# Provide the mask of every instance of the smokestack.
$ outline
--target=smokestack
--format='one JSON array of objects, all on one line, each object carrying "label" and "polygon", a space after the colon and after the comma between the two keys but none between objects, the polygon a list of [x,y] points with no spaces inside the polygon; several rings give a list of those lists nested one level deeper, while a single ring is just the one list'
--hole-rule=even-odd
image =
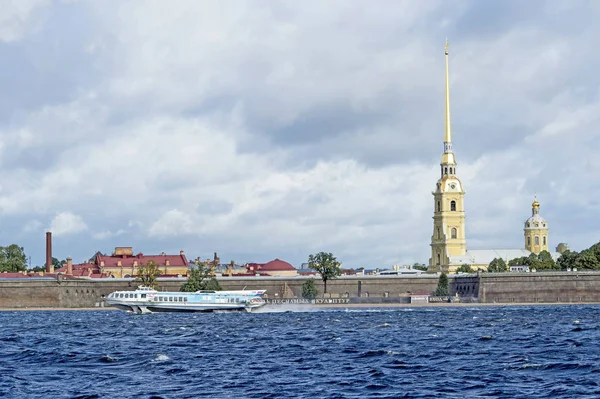
[{"label": "smokestack", "polygon": [[67,275],[72,275],[73,273],[72,263],[72,259],[73,258],[69,257],[67,259]]},{"label": "smokestack", "polygon": [[50,232],[46,232],[46,273],[53,273],[54,269],[52,261],[52,233]]}]

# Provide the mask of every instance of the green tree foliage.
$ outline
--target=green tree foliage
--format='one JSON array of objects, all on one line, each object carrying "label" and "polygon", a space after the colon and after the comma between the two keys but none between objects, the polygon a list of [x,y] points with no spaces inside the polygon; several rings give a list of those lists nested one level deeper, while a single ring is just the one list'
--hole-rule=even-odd
[{"label": "green tree foliage", "polygon": [[27,258],[24,252],[24,248],[20,247],[16,244],[12,244],[5,247],[0,245],[0,272],[19,272],[23,271],[27,269]]},{"label": "green tree foliage", "polygon": [[533,269],[540,270],[548,270],[561,269],[560,265],[555,262],[551,255],[548,251],[543,251],[537,255],[533,253],[526,257],[522,257],[513,259],[509,261],[509,266],[520,265],[526,265]]},{"label": "green tree foliage", "polygon": [[574,267],[579,270],[586,269],[600,269],[600,262],[594,253],[594,252],[588,249],[582,251],[577,258],[574,263]]},{"label": "green tree foliage", "polygon": [[417,263],[414,263],[412,267],[412,268],[416,270],[427,271],[427,269],[428,269],[426,265]]},{"label": "green tree foliage", "polygon": [[151,287],[157,290],[158,286],[157,278],[161,275],[160,274],[159,266],[155,261],[151,260],[146,263],[141,265],[137,271],[136,282],[137,282],[144,286]]},{"label": "green tree foliage", "polygon": [[311,278],[302,284],[302,297],[306,299],[315,299],[318,293],[315,285],[314,279]]},{"label": "green tree foliage", "polygon": [[190,269],[190,273],[186,282],[181,286],[181,291],[186,292],[194,292],[202,290],[218,291],[222,289],[217,279],[211,276],[211,269],[199,261]]},{"label": "green tree foliage", "polygon": [[438,285],[435,292],[435,296],[448,296],[449,294],[449,284],[447,275],[445,273],[441,273],[438,281]]},{"label": "green tree foliage", "polygon": [[549,270],[560,269],[560,267],[554,260],[551,255],[548,251],[545,250],[540,252],[537,256],[538,264],[537,269],[540,270]]},{"label": "green tree foliage", "polygon": [[575,262],[579,256],[579,252],[573,251],[568,250],[564,252],[563,252],[559,258],[558,259],[557,263],[560,268],[564,270],[569,269],[573,269],[571,268],[576,267]]},{"label": "green tree foliage", "polygon": [[52,262],[55,270],[60,268],[65,265],[67,264],[66,260],[60,260],[60,262],[57,258],[53,257],[52,258]]},{"label": "green tree foliage", "polygon": [[494,258],[490,263],[488,267],[488,272],[506,272],[509,270],[507,265],[505,261],[501,258]]},{"label": "green tree foliage", "polygon": [[475,270],[473,270],[470,264],[463,264],[456,270],[456,274],[463,273],[475,273]]},{"label": "green tree foliage", "polygon": [[324,284],[324,293],[327,293],[327,280],[335,278],[341,274],[341,263],[337,261],[336,257],[334,257],[332,253],[320,252],[318,253],[309,255],[308,262],[310,268],[320,273],[322,280]]},{"label": "green tree foliage", "polygon": [[509,260],[508,265],[509,266],[530,265],[529,264],[529,258],[527,257],[518,257],[520,258],[516,258]]},{"label": "green tree foliage", "polygon": [[563,269],[576,268],[579,270],[583,270],[587,269],[592,270],[596,270],[600,269],[600,243],[596,243],[587,249],[582,250],[581,252],[571,251],[564,251],[558,260],[558,267]]}]

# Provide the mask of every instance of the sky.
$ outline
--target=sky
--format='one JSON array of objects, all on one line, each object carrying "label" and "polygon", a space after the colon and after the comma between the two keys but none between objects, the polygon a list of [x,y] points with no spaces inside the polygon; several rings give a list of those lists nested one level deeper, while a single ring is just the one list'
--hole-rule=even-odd
[{"label": "sky", "polygon": [[524,248],[523,223],[530,215],[535,192],[548,223],[551,248],[564,241],[577,251],[599,241],[600,149],[600,3],[592,1],[386,1],[367,2],[327,1],[148,1],[0,0],[0,245],[20,244],[35,266],[45,262],[45,231],[53,231],[54,257],[82,262],[98,251],[109,254],[119,245],[147,254],[186,252],[188,258],[220,256],[223,262],[265,262],[278,257],[298,267],[314,252],[331,252],[347,267],[389,267],[396,264],[428,263],[433,222],[433,195],[443,149],[444,111],[444,43],[450,42],[450,73],[453,146],[465,194],[467,248]]}]

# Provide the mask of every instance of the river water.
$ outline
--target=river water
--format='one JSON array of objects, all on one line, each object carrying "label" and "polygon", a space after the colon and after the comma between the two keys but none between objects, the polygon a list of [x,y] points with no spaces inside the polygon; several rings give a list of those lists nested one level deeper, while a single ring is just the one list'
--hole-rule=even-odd
[{"label": "river water", "polygon": [[600,398],[600,306],[567,305],[563,306],[457,307],[337,308],[301,307],[282,313],[283,308],[274,306],[260,313],[185,314],[173,313],[136,315],[116,310],[0,312],[0,397],[15,398],[415,398],[543,398]]}]

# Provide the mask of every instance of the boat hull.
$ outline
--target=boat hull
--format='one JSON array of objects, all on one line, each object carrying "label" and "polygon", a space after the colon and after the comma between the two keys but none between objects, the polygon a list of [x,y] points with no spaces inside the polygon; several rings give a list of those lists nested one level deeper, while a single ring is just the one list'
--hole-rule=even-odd
[{"label": "boat hull", "polygon": [[265,291],[200,291],[192,293],[172,292],[161,292],[145,287],[138,287],[137,291],[120,291],[112,293],[104,299],[107,305],[119,308],[119,309],[140,314],[172,312],[204,312],[241,311],[250,312],[265,305],[264,300],[260,297]]},{"label": "boat hull", "polygon": [[183,306],[171,306],[151,305],[143,303],[136,304],[134,303],[126,303],[110,301],[106,301],[107,305],[123,310],[139,314],[176,312],[189,313],[208,313],[225,311],[232,312],[251,312],[265,305],[264,304],[247,306],[227,306],[201,305],[197,306],[193,305]]}]

